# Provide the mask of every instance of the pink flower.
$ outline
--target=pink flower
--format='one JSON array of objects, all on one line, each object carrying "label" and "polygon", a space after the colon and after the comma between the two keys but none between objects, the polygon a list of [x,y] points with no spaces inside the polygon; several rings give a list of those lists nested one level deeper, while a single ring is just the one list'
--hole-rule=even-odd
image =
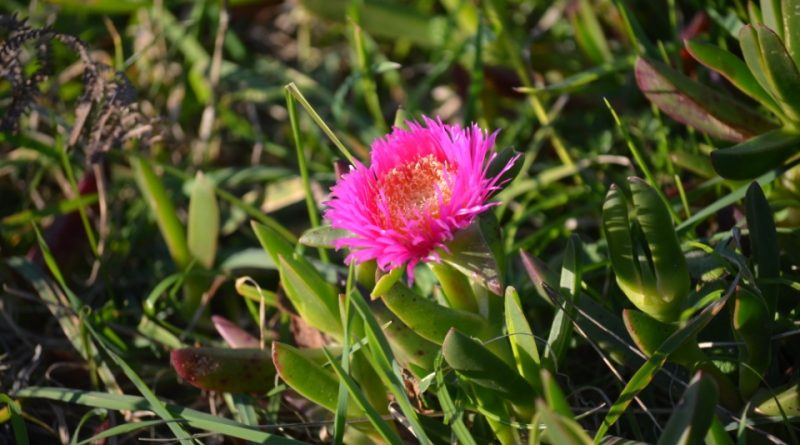
[{"label": "pink flower", "polygon": [[409,121],[407,130],[396,128],[388,135],[372,143],[371,164],[368,168],[359,162],[333,186],[325,215],[333,228],[346,230],[354,235],[336,241],[336,249],[347,247],[350,251],[347,261],[365,262],[374,259],[383,271],[407,265],[409,278],[413,280],[413,268],[419,261],[439,261],[438,249],[447,250],[446,244],[457,231],[471,224],[478,215],[497,203],[487,202],[488,197],[501,186],[499,178],[517,160],[513,158],[497,176],[487,178],[489,162],[495,157],[494,144],[497,133],[487,134],[474,124],[465,128],[424,117],[424,125]]}]

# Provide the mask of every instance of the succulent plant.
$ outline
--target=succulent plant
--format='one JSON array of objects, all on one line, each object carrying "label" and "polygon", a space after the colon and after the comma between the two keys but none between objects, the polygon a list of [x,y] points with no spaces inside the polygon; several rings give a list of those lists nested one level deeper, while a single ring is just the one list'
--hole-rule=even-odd
[{"label": "succulent plant", "polygon": [[685,41],[687,51],[700,63],[724,76],[733,86],[757,102],[765,112],[761,112],[754,107],[707,87],[666,65],[646,57],[640,57],[636,63],[636,76],[639,87],[651,101],[672,118],[717,138],[738,143],[734,146],[716,150],[711,153],[711,162],[717,173],[725,178],[738,180],[751,179],[780,166],[797,154],[800,143],[800,33],[800,3],[796,0],[761,0],[759,9],[753,2],[749,3],[750,24],[742,26],[738,33],[739,44],[743,59],[724,49],[695,39]]}]

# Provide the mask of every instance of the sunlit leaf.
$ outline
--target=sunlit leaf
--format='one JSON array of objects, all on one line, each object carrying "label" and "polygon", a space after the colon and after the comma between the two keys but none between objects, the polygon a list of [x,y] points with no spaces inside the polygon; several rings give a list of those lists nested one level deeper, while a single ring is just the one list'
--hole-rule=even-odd
[{"label": "sunlit leaf", "polygon": [[532,407],[535,394],[533,389],[516,371],[511,368],[479,342],[453,328],[449,330],[442,346],[442,352],[448,364],[457,372],[466,379],[495,392],[501,397],[508,400],[517,405]]},{"label": "sunlit leaf", "polygon": [[686,41],[686,47],[690,54],[698,61],[709,68],[718,72],[727,78],[737,88],[762,104],[781,117],[782,112],[775,101],[759,83],[744,61],[726,50],[713,45],[694,40]]},{"label": "sunlit leaf", "polygon": [[[336,410],[339,383],[335,375],[331,372],[327,371],[320,365],[308,358],[296,348],[280,342],[272,342],[272,356],[275,368],[281,379],[301,395],[332,412]],[[362,415],[361,410],[350,401],[347,412],[348,418]]]},{"label": "sunlit leaf", "polygon": [[209,269],[213,267],[217,249],[217,242],[219,233],[220,217],[214,185],[209,179],[199,171],[194,180],[190,197],[187,234],[187,245],[191,254],[200,264]]}]

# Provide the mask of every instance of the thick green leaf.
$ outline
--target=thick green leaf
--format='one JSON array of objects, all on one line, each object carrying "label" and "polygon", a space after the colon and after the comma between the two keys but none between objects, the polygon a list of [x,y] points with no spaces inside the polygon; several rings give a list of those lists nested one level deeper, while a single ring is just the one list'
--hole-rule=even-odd
[{"label": "thick green leaf", "polygon": [[800,0],[782,0],[783,26],[783,37],[784,43],[789,54],[793,60],[796,66],[800,67]]},{"label": "thick green leaf", "polygon": [[190,198],[188,217],[187,240],[188,248],[193,258],[207,269],[212,269],[217,250],[217,245],[220,223],[220,216],[214,184],[202,172],[198,172],[193,183]]},{"label": "thick green leaf", "polygon": [[[17,392],[16,397],[23,398],[38,398],[112,410],[123,411],[153,410],[149,401],[143,397],[127,395],[119,395],[65,388],[35,387],[28,387]],[[307,443],[292,439],[273,435],[253,427],[241,424],[229,419],[168,403],[164,405],[174,416],[183,420],[190,427],[238,438],[248,441],[269,445],[303,445]]]},{"label": "thick green leaf", "polygon": [[447,363],[460,375],[472,382],[493,391],[501,397],[510,401],[516,405],[532,409],[535,393],[532,387],[515,371],[482,344],[452,327],[448,332],[442,345],[442,352]]},{"label": "thick green leaf", "polygon": [[800,417],[800,384],[794,383],[787,388],[775,391],[774,395],[768,391],[765,390],[761,393],[753,398],[753,404],[755,407],[755,412],[766,416],[783,417],[795,418]]},{"label": "thick green leaf", "polygon": [[279,256],[279,269],[282,285],[288,298],[304,321],[310,325],[326,333],[337,337],[342,335],[342,326],[338,308],[338,295],[333,287],[327,283],[319,273],[304,260],[298,259],[298,257],[287,258]]},{"label": "thick green leaf", "polygon": [[690,281],[685,258],[682,252],[665,205],[655,190],[640,178],[630,177],[629,182],[632,193],[632,206],[634,213],[629,221],[629,208],[625,196],[614,185],[609,189],[603,208],[603,228],[608,243],[611,262],[616,276],[617,283],[632,303],[652,317],[665,322],[675,321],[688,294]]},{"label": "thick green leaf", "polygon": [[768,27],[779,35],[782,39],[784,30],[781,0],[760,0],[760,6],[763,23],[764,26]]},{"label": "thick green leaf", "polygon": [[646,254],[648,262],[639,262],[643,268],[650,264],[655,282],[655,290],[668,308],[661,314],[666,319],[670,318],[669,312],[681,306],[689,291],[690,280],[684,255],[681,249],[666,206],[654,189],[643,180],[632,176],[628,180],[632,194],[632,202],[636,217],[648,248]]},{"label": "thick green leaf", "polygon": [[[660,322],[639,311],[627,309],[623,311],[623,321],[628,332],[638,348],[648,357],[652,356],[670,335],[677,331],[677,326]],[[708,360],[697,345],[694,338],[687,338],[685,343],[681,345],[669,356],[670,360],[691,368],[696,362]]]},{"label": "thick green leaf", "polygon": [[714,380],[699,371],[691,380],[678,405],[675,409],[659,439],[658,445],[698,445],[703,444],[707,433],[714,417],[718,396],[718,392]]},{"label": "thick green leaf", "polygon": [[[581,278],[580,250],[581,246],[580,239],[576,235],[572,235],[569,240],[565,249],[560,281],[560,291],[562,296],[572,304],[567,304],[567,310],[560,308],[555,312],[548,339],[549,348],[545,352],[545,358],[557,364],[563,359],[572,334],[572,321],[575,317],[574,306],[580,292]],[[555,370],[559,366],[554,366]]]},{"label": "thick green leaf", "polygon": [[711,425],[706,436],[706,445],[734,445],[733,440],[723,425],[718,416],[715,415],[712,419]]},{"label": "thick green leaf", "polygon": [[744,287],[740,287],[736,294],[731,318],[733,329],[737,339],[744,344],[740,348],[740,358],[739,387],[743,397],[748,398],[753,394],[760,385],[770,364],[771,354],[771,325],[773,314],[762,296]]},{"label": "thick green leaf", "polygon": [[780,285],[776,283],[766,283],[765,281],[774,280],[780,277],[780,255],[777,237],[777,231],[771,207],[759,184],[754,181],[748,188],[745,198],[745,210],[749,231],[750,243],[758,286],[767,305],[768,314],[774,314],[779,296]]},{"label": "thick green leaf", "polygon": [[780,39],[773,31],[762,25],[747,25],[742,28],[739,34],[740,43],[745,61],[763,88],[771,94],[788,118],[795,123],[800,120],[800,75],[797,68]]},{"label": "thick green leaf", "polygon": [[372,299],[380,297],[390,290],[400,279],[403,273],[406,269],[403,267],[398,267],[380,276],[375,285],[371,294]]},{"label": "thick green leaf", "polygon": [[[483,386],[472,384],[469,388],[469,392],[473,395],[476,405],[477,411],[483,415],[491,430],[496,441],[503,445],[514,445],[519,444],[521,440],[516,430],[508,420],[513,418],[514,412],[508,402],[495,391]],[[521,412],[518,407],[516,410],[519,416],[526,418],[532,416],[532,408]]]},{"label": "thick green leaf", "polygon": [[732,147],[716,150],[711,153],[711,161],[714,168],[722,177],[736,180],[751,179],[780,166],[785,161],[794,154],[798,152],[800,145],[800,133],[783,129],[777,129],[760,135]]},{"label": "thick green leaf", "polygon": [[[272,342],[272,357],[277,373],[284,382],[304,397],[332,412],[336,411],[339,384],[335,375],[327,371],[296,348],[279,342]],[[347,412],[347,417],[357,417],[362,415],[361,410],[351,400]]]},{"label": "thick green leaf", "polygon": [[602,211],[602,217],[603,230],[609,250],[609,257],[617,282],[632,302],[639,307],[644,304],[644,297],[640,291],[629,293],[625,290],[630,289],[634,290],[643,288],[644,284],[640,269],[637,264],[638,260],[634,255],[634,244],[630,228],[628,203],[623,191],[618,188],[616,184],[612,184],[605,198]]},{"label": "thick green leaf", "polygon": [[748,107],[689,78],[666,65],[650,59],[640,58],[636,61],[635,71],[637,83],[641,91],[664,112],[674,119],[720,139],[738,142],[773,128],[773,124]]},{"label": "thick green leaf", "polygon": [[553,412],[547,404],[539,400],[537,403],[537,412],[542,422],[545,426],[545,433],[550,443],[562,445],[588,445],[592,444],[592,440],[586,433],[583,427],[574,420],[568,417]]},{"label": "thick green leaf", "polygon": [[603,437],[611,426],[620,418],[636,395],[646,387],[647,387],[654,377],[664,364],[668,356],[674,352],[689,339],[694,338],[723,308],[731,294],[729,291],[722,299],[716,301],[708,306],[699,314],[688,322],[668,338],[638,370],[631,378],[623,389],[618,399],[610,408],[595,436],[595,442]]},{"label": "thick green leaf", "polygon": [[[745,63],[755,78],[765,91],[767,91],[773,99],[777,99],[768,79],[766,73],[766,69],[763,65],[764,63],[763,56],[757,33],[752,25],[746,25],[741,28],[739,32],[739,38],[740,46]],[[785,107],[782,104],[778,104],[785,115],[786,113]],[[796,116],[790,114],[786,116],[793,120]],[[750,2],[751,6],[754,3]]]},{"label": "thick green leaf", "polygon": [[[676,346],[674,350],[667,355],[668,359],[691,370],[701,370],[710,374],[715,380],[721,389],[723,402],[726,406],[736,406],[738,402],[738,395],[735,387],[728,377],[723,373],[717,367],[698,346],[694,337],[686,337],[683,344]],[[678,330],[678,326],[665,324],[649,317],[643,313],[633,310],[624,310],[623,315],[626,328],[639,349],[649,357],[654,356]]]},{"label": "thick green leaf", "polygon": [[335,248],[335,242],[340,239],[353,236],[350,232],[340,229],[335,229],[329,226],[319,226],[321,227],[312,228],[304,232],[298,241],[302,244],[310,247],[327,248]]},{"label": "thick green leaf", "polygon": [[780,37],[773,31],[765,26],[755,25],[755,29],[758,37],[763,59],[762,65],[771,84],[771,91],[776,95],[775,99],[784,107],[792,110],[795,115],[800,115],[800,74],[797,67],[787,51]]},{"label": "thick green leaf", "polygon": [[694,40],[687,40],[686,49],[696,60],[709,68],[718,72],[728,79],[735,87],[762,104],[775,114],[782,116],[782,111],[775,101],[756,79],[744,61],[731,53],[719,47]]},{"label": "thick green leaf", "polygon": [[539,375],[541,362],[536,341],[527,319],[522,309],[518,293],[514,288],[509,286],[506,290],[505,299],[505,317],[507,333],[518,372],[533,387],[537,394],[541,393],[542,386]]},{"label": "thick green leaf", "polygon": [[747,1],[747,13],[749,20],[751,24],[763,24],[763,19],[761,11],[755,1]]},{"label": "thick green leaf", "polygon": [[258,349],[234,349],[205,347],[177,349],[171,352],[171,363],[178,375],[192,385],[202,389],[223,392],[240,393],[265,392],[272,388],[274,382],[275,370],[269,351]]},{"label": "thick green leaf", "polygon": [[425,339],[411,329],[382,304],[378,305],[373,303],[370,307],[372,313],[381,326],[386,326],[383,330],[393,353],[402,367],[409,368],[409,362],[427,371],[432,371],[434,360],[440,349],[438,345]]},{"label": "thick green leaf", "polygon": [[436,344],[442,344],[450,328],[454,327],[463,332],[468,332],[482,339],[487,340],[498,333],[493,330],[483,318],[478,315],[464,311],[448,308],[417,294],[401,283],[396,283],[390,290],[381,296],[385,305],[412,330],[424,338]]},{"label": "thick green leaf", "polygon": [[554,411],[560,415],[572,417],[573,415],[572,411],[563,391],[551,373],[545,369],[541,370],[540,378],[543,386],[544,396],[548,406]]},{"label": "thick green leaf", "polygon": [[188,267],[191,261],[191,254],[188,247],[183,226],[178,218],[177,213],[161,181],[156,174],[151,164],[145,159],[131,156],[130,161],[138,186],[155,217],[160,230],[173,260],[179,268],[183,270]]},{"label": "thick green leaf", "polygon": [[449,265],[445,263],[429,263],[428,265],[438,280],[443,294],[449,307],[474,313],[479,313],[478,303],[469,281],[463,273]]}]

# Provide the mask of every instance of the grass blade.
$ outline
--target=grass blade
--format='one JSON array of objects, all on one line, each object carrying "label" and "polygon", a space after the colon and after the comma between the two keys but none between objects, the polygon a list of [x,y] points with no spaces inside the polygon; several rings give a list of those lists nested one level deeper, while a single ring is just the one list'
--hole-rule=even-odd
[{"label": "grass blade", "polygon": [[21,408],[18,402],[9,397],[7,394],[0,394],[0,402],[5,403],[8,411],[14,435],[15,440],[18,445],[29,445],[29,439],[26,426],[22,414]]},{"label": "grass blade", "polygon": [[[153,410],[150,401],[146,398],[128,395],[119,395],[65,388],[45,387],[28,387],[17,392],[15,396],[21,398],[38,398],[118,411]],[[188,426],[248,441],[271,445],[302,445],[307,443],[291,439],[272,435],[249,426],[241,424],[231,420],[169,403],[163,405],[173,416],[184,420]]]},{"label": "grass blade", "polygon": [[112,351],[110,347],[105,344],[105,339],[96,332],[89,322],[85,322],[85,326],[90,334],[92,335],[100,346],[112,360],[122,369],[124,373],[149,403],[153,412],[164,420],[179,442],[183,445],[188,445],[193,443],[190,435],[179,423],[175,422],[176,418],[155,395],[149,387],[127,363],[120,357]]},{"label": "grass blade", "polygon": [[[581,243],[577,235],[572,235],[568,241],[565,251],[561,273],[560,289],[561,293],[571,304],[567,304],[567,309],[575,306],[575,300],[579,297],[581,278],[580,249]],[[552,323],[548,340],[549,347],[545,353],[545,358],[556,364],[552,369],[558,369],[557,363],[563,358],[571,336],[572,321],[575,317],[575,313],[567,314],[564,309],[559,308],[556,312]]]},{"label": "grass blade", "polygon": [[712,320],[722,309],[730,297],[739,280],[738,274],[733,284],[725,296],[706,307],[703,311],[670,336],[636,372],[623,389],[618,399],[610,408],[594,438],[595,442],[599,442],[614,423],[619,419],[635,396],[649,384],[664,364],[668,356],[684,343],[687,339],[692,338]]},{"label": "grass blade", "polygon": [[327,349],[322,349],[328,361],[340,380],[345,386],[355,402],[361,409],[371,424],[375,427],[378,432],[389,444],[396,445],[400,445],[404,443],[397,434],[381,416],[369,402],[359,388],[357,384],[340,365]]},{"label": "grass blade", "polygon": [[407,395],[393,355],[387,340],[370,311],[366,302],[356,290],[351,300],[364,322],[364,327],[369,347],[369,354],[365,354],[379,375],[393,395],[407,421],[420,444],[427,445],[432,443],[421,424],[413,407]]},{"label": "grass blade", "polygon": [[534,389],[536,393],[540,395],[542,386],[539,375],[541,360],[533,333],[522,309],[518,293],[513,287],[507,287],[505,297],[505,317],[507,333],[518,371]]},{"label": "grass blade", "polygon": [[717,389],[713,380],[700,371],[692,378],[679,403],[676,407],[659,439],[657,445],[669,445],[673,444],[688,445],[699,445],[704,443],[706,434],[710,427],[716,412],[714,412],[718,397]]}]

